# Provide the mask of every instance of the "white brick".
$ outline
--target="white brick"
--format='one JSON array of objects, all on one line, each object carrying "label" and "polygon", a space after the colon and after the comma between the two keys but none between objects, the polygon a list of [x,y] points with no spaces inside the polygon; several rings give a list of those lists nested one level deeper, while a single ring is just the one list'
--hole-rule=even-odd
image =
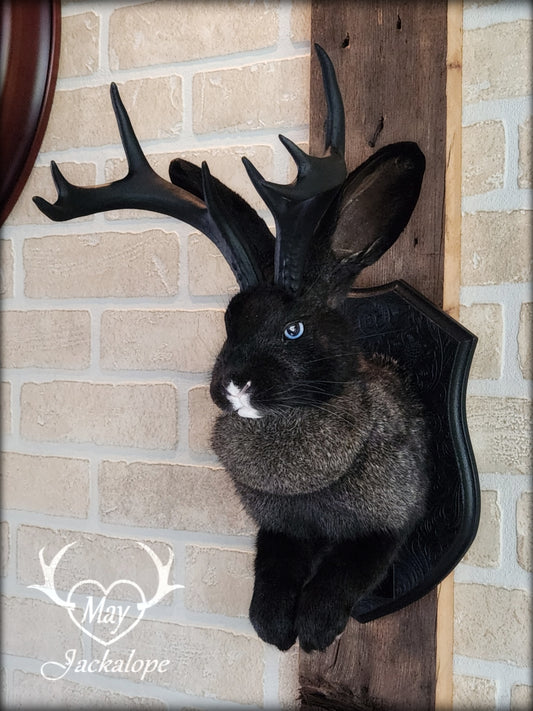
[{"label": "white brick", "polygon": [[[45,661],[65,661],[65,652],[70,649],[75,649],[79,657],[81,653],[81,632],[72,621],[67,613],[67,609],[56,604],[41,601],[40,599],[22,598],[2,596],[2,630],[3,650],[4,654],[34,658]],[[36,591],[36,595],[45,595]]]},{"label": "white brick", "polygon": [[61,31],[61,50],[58,71],[58,77],[84,76],[92,74],[99,69],[99,47],[100,19],[98,15],[93,12],[86,12],[77,15],[63,16]]},{"label": "white brick", "polygon": [[179,251],[177,234],[154,229],[142,233],[114,232],[100,234],[66,235],[56,235],[26,240],[24,244],[25,295],[33,298],[114,297],[168,296],[177,294],[178,286]]},{"label": "white brick", "polygon": [[463,178],[462,191],[463,195],[474,195],[502,188],[504,184],[505,160],[505,132],[503,122],[499,121],[486,121],[463,127],[462,134],[463,154],[462,158],[463,170]]},{"label": "white brick", "polygon": [[211,452],[210,439],[213,425],[216,417],[221,411],[215,406],[210,397],[209,392],[209,388],[205,386],[199,386],[189,390],[189,447],[196,452]]},{"label": "white brick", "polygon": [[234,534],[249,534],[255,531],[255,526],[245,513],[228,476],[223,469],[197,466],[137,462],[133,463],[107,461],[102,463],[99,474],[100,518],[103,522],[127,525]]},{"label": "white brick", "polygon": [[478,470],[482,473],[504,473],[525,474],[529,472],[531,467],[530,426],[532,419],[532,404],[530,400],[517,398],[495,398],[470,395],[467,399],[467,421]]},{"label": "white brick", "polygon": [[531,93],[530,62],[531,56],[530,43],[532,21],[521,20],[513,22],[494,24],[484,28],[465,31],[463,37],[463,99],[466,104],[482,101],[527,95]]},{"label": "white brick", "polygon": [[521,305],[518,339],[519,357],[519,364],[523,377],[529,379],[533,379],[533,352],[532,339],[533,305],[532,301]]},{"label": "white brick", "polygon": [[30,311],[6,311],[3,315],[3,335],[0,352],[4,367],[17,368],[35,367],[48,368],[85,369],[90,365],[91,342],[91,319],[88,311],[62,310],[32,310]]},{"label": "white brick", "polygon": [[532,264],[531,229],[533,211],[527,210],[503,212],[480,212],[472,214],[464,214],[462,222],[461,257],[462,285],[486,285],[506,282],[517,283],[529,281],[533,274]]},{"label": "white brick", "polygon": [[2,433],[7,434],[12,433],[12,419],[11,396],[11,383],[6,381],[0,382],[0,429]]},{"label": "white brick", "polygon": [[502,588],[489,585],[471,584],[455,584],[455,620],[454,649],[456,654],[479,659],[503,662],[524,667],[531,665],[531,596],[524,590]]},{"label": "white brick", "polygon": [[[140,659],[169,659],[169,664],[165,673],[151,672],[145,678],[146,682],[187,693],[249,705],[262,705],[263,696],[264,644],[256,637],[208,627],[197,627],[152,621],[143,619],[129,634],[113,646],[114,654],[127,657],[129,651],[133,648]],[[129,678],[137,680],[139,675],[127,674]]]},{"label": "white brick", "polygon": [[[56,91],[52,110],[41,150],[47,152],[86,146],[99,146],[119,143],[120,139],[110,99],[109,86],[104,85],[77,89]],[[169,135],[176,135],[181,131],[182,109],[182,81],[179,75],[132,80],[118,86],[121,97],[132,122],[137,137],[141,140],[165,138]]]},{"label": "white brick", "polygon": [[533,526],[532,518],[533,496],[533,492],[525,492],[520,497],[517,504],[516,518],[517,524],[517,556],[520,566],[529,572],[533,572],[532,554],[531,545]]},{"label": "white brick", "polygon": [[524,684],[513,684],[511,691],[511,711],[527,711],[533,707],[533,686]]},{"label": "white brick", "polygon": [[306,125],[308,120],[309,84],[309,59],[299,57],[290,59],[256,64],[246,67],[197,73],[193,79],[193,131],[198,134],[229,129],[241,131],[274,128],[278,129]]},{"label": "white brick", "polygon": [[181,3],[155,2],[120,8],[114,11],[110,19],[110,65],[113,70],[179,62],[264,48],[274,45],[278,38],[278,0],[268,0],[264,2],[245,3],[228,0],[214,3],[204,0],[191,3]]},{"label": "white brick", "polygon": [[469,676],[455,675],[453,679],[453,708],[457,711],[491,711],[496,711],[496,683],[489,679],[480,678]]},{"label": "white brick", "polygon": [[89,460],[62,457],[29,455],[15,452],[4,452],[1,457],[3,477],[3,506],[7,509],[32,511],[54,515],[82,518],[87,517],[89,502]]},{"label": "white brick", "polygon": [[247,617],[253,590],[254,577],[253,568],[254,556],[253,552],[194,545],[189,545],[186,551],[186,569],[185,604],[191,611],[217,613],[229,616]]},{"label": "white brick", "polygon": [[0,524],[0,574],[3,578],[7,574],[10,555],[10,538],[9,523],[3,520]]},{"label": "white brick", "polygon": [[169,370],[192,372],[206,372],[210,370],[223,342],[223,311],[210,309],[196,310],[147,310],[116,310],[103,312],[101,324],[101,364],[104,369]]},{"label": "white brick", "polygon": [[529,117],[524,123],[519,126],[519,154],[518,177],[518,187],[527,189],[533,187],[533,176],[532,165],[533,161],[532,146],[532,130],[533,118]]},{"label": "white brick", "polygon": [[460,314],[460,322],[477,336],[478,340],[470,372],[470,378],[498,379],[501,373],[502,365],[503,335],[503,316],[501,304],[474,304],[468,307],[461,305]]},{"label": "white brick", "polygon": [[308,0],[293,0],[291,8],[291,14],[290,37],[293,42],[306,42],[310,40],[311,34],[311,2]]},{"label": "white brick", "polygon": [[192,234],[189,239],[188,245],[189,267],[189,290],[192,295],[197,296],[228,295],[232,296],[238,292],[239,288],[235,277],[229,266],[216,246],[206,237],[200,234]]},{"label": "white brick", "polygon": [[13,244],[11,240],[1,239],[0,242],[0,297],[5,298],[13,297],[14,273],[14,261]]},{"label": "white brick", "polygon": [[51,682],[39,674],[35,674],[14,669],[13,678],[13,691],[12,700],[15,708],[64,709],[96,710],[113,709],[155,709],[163,711],[168,708],[165,702],[148,696],[132,696],[86,684],[79,683],[62,679]]},{"label": "white brick", "polygon": [[45,383],[24,383],[21,394],[21,433],[24,438],[39,441],[72,442],[87,442],[100,445],[112,445],[158,449],[173,449],[177,442],[177,395],[175,387],[168,383],[137,383],[117,384],[65,381],[54,381]]}]

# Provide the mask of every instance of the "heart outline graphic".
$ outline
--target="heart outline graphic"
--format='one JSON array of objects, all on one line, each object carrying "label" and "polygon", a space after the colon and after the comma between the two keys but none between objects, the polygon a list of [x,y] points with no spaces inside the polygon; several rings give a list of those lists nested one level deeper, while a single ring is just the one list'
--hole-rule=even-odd
[{"label": "heart outline graphic", "polygon": [[[78,628],[84,633],[103,646],[107,647],[116,642],[132,630],[140,621],[144,617],[144,613],[146,608],[146,598],[142,589],[138,584],[133,581],[125,579],[120,579],[113,582],[106,589],[99,581],[92,579],[85,579],[74,584],[69,591],[67,599],[67,611],[71,619]],[[141,603],[135,603],[138,613],[137,618],[118,635],[107,641],[102,639],[83,626],[74,615],[74,610],[79,609],[72,600],[72,596],[78,588],[86,584],[92,584],[98,587],[103,593],[102,601],[107,600],[110,592],[113,588],[121,584],[131,585],[140,595],[141,599]]]}]

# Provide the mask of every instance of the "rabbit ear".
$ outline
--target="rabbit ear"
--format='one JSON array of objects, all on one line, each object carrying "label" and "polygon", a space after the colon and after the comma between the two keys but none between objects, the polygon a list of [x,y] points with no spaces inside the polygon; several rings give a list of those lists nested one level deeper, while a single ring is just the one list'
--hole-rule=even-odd
[{"label": "rabbit ear", "polygon": [[[246,235],[246,243],[253,257],[261,272],[262,280],[267,283],[272,282],[274,271],[274,261],[275,239],[264,221],[250,205],[239,195],[211,175],[210,181],[223,202],[230,221],[241,226],[242,233]],[[169,166],[169,176],[173,184],[178,186],[200,199],[205,201],[203,172],[201,168],[182,158],[177,158],[172,160]]]},{"label": "rabbit ear", "polygon": [[330,246],[338,259],[329,277],[331,288],[340,295],[346,293],[355,277],[366,267],[377,261],[393,244],[407,225],[419,195],[425,167],[425,157],[415,142],[402,142],[388,145],[379,150],[350,174],[345,182],[335,213],[331,218],[330,227],[325,229],[331,234]]}]

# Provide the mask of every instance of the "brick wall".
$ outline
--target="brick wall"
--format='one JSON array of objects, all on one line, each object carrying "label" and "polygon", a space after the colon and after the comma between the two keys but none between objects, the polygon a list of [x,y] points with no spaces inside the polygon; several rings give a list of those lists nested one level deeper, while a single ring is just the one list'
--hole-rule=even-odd
[{"label": "brick wall", "polygon": [[[54,158],[68,179],[79,184],[101,183],[124,175],[125,161],[109,98],[109,81],[115,81],[152,166],[166,178],[170,160],[179,154],[196,163],[207,160],[213,174],[238,191],[272,221],[250,184],[240,160],[246,154],[266,175],[285,181],[293,168],[276,135],[281,131],[301,144],[308,139],[309,6],[307,2],[102,2],[63,2],[62,49],[57,92],[42,149],[27,186],[3,230],[1,242],[3,317],[2,359],[3,499],[5,513],[2,525],[4,669],[2,675],[8,705],[26,708],[31,705],[148,708],[276,708],[295,697],[295,656],[279,654],[259,641],[246,617],[253,583],[253,524],[244,513],[228,479],[209,448],[209,429],[215,410],[208,397],[209,371],[223,337],[223,312],[237,282],[208,238],[171,218],[129,209],[53,224],[31,203],[32,194],[56,199],[48,164]],[[186,586],[169,594],[109,650],[114,657],[126,657],[133,647],[138,658],[169,658],[166,673],[151,672],[139,685],[139,674],[70,672],[58,681],[46,681],[39,672],[44,661],[64,661],[66,650],[75,650],[77,658],[101,658],[105,649],[77,628],[66,612],[30,585],[44,582],[38,555],[42,547],[46,564],[64,546],[73,541],[57,569],[56,588],[64,600],[77,582],[92,578],[106,588],[119,578],[135,581],[147,596],[155,594],[156,576],[154,564],[137,542],[145,542],[165,562],[169,545],[175,557],[171,580]]]},{"label": "brick wall", "polygon": [[455,613],[454,704],[457,709],[530,709],[533,705],[531,681],[531,450],[531,239],[531,83],[532,39],[531,4],[526,2],[467,1],[464,5],[463,78],[463,203],[461,321],[480,337],[472,368],[467,409],[470,429],[480,475],[482,494],[481,524],[478,536],[455,575]]},{"label": "brick wall", "polygon": [[[109,100],[108,82],[116,81],[151,164],[163,175],[177,153],[197,163],[207,158],[213,173],[242,194],[267,217],[239,162],[247,154],[265,174],[281,181],[289,177],[289,162],[276,137],[280,129],[298,143],[307,140],[309,2],[101,2],[64,2],[60,79],[46,139],[27,187],[4,228],[0,242],[4,307],[1,398],[4,486],[1,532],[4,611],[2,683],[11,706],[31,705],[149,708],[274,708],[295,698],[296,654],[281,655],[259,642],[246,618],[252,582],[253,529],[208,446],[209,427],[214,413],[207,391],[209,365],[222,337],[221,316],[236,283],[210,241],[175,220],[133,210],[51,224],[31,203],[32,194],[56,198],[48,167],[52,157],[74,183],[97,184],[123,175],[124,160]],[[529,81],[530,26],[527,2],[464,2],[464,189],[462,321],[480,336],[469,392],[469,423],[483,486],[480,534],[456,574],[455,709],[529,709],[530,546],[531,496],[528,476],[531,363],[530,322],[531,87]],[[70,673],[53,683],[39,675],[43,661],[63,659],[68,648],[85,658],[101,656],[103,648],[78,629],[63,610],[29,585],[43,582],[38,553],[44,547],[46,561],[73,540],[56,573],[56,588],[63,598],[77,581],[93,577],[105,587],[122,578],[136,580],[148,596],[155,592],[155,568],[137,541],[145,542],[165,561],[169,544],[175,557],[171,581],[186,585],[146,612],[142,621],[110,649],[122,657],[132,648],[143,658],[167,656],[172,662],[166,674],[150,673],[139,686],[138,675]]]}]

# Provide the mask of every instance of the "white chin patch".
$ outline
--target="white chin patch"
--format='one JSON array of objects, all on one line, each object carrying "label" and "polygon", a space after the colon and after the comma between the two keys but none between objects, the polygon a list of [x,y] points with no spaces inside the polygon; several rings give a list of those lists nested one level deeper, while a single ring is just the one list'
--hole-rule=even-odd
[{"label": "white chin patch", "polygon": [[245,418],[258,419],[262,417],[262,416],[257,410],[252,407],[247,406],[243,406],[236,410],[238,415]]},{"label": "white chin patch", "polygon": [[235,411],[241,417],[253,419],[258,419],[263,416],[251,405],[249,390],[252,384],[249,382],[242,388],[240,388],[231,381],[226,388],[226,396]]}]

